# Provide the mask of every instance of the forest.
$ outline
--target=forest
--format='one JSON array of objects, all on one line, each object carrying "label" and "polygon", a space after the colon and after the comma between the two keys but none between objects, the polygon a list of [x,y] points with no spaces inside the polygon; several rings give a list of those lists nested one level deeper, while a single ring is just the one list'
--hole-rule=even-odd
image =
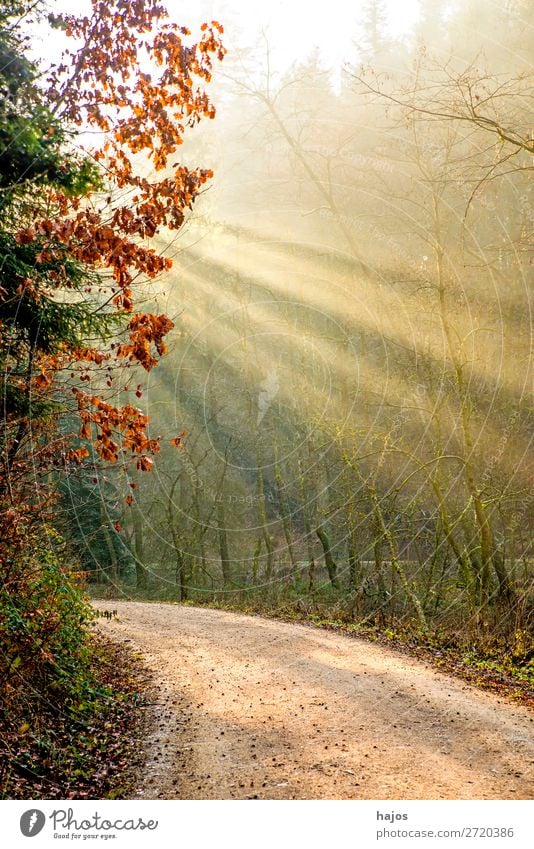
[{"label": "forest", "polygon": [[[91,0],[87,14],[65,13],[52,3],[6,0],[0,6],[0,357],[2,388],[0,491],[0,724],[7,742],[0,751],[0,796],[51,794],[35,776],[54,774],[71,720],[89,726],[133,707],[140,683],[110,679],[110,648],[95,640],[93,622],[100,600],[172,602],[302,621],[448,656],[474,679],[523,691],[531,680],[534,651],[531,312],[534,133],[533,1],[419,0],[417,21],[407,34],[392,33],[385,1],[365,0],[352,15],[351,51],[334,69],[318,47],[284,63],[267,28],[246,44],[239,39],[239,14],[230,4],[211,22],[200,3],[192,28],[154,0]],[[35,718],[54,725],[59,704],[64,738],[34,733]],[[93,779],[83,763],[60,784],[63,793]],[[58,38],[58,61],[39,54],[45,29]],[[98,734],[83,757],[94,757]]]},{"label": "forest", "polygon": [[[270,72],[268,36],[262,36],[253,51],[227,57],[214,83],[214,99],[224,104],[224,114],[189,140],[192,152],[212,164],[217,178],[198,203],[177,243],[156,242],[172,256],[174,265],[154,299],[176,322],[168,353],[149,377],[144,403],[154,434],[184,431],[179,452],[164,444],[150,475],[112,472],[92,488],[85,468],[65,483],[63,502],[90,580],[113,594],[267,606],[292,605],[305,612],[328,610],[333,617],[388,626],[407,621],[423,632],[467,630],[471,641],[498,634],[523,643],[531,621],[531,496],[529,485],[530,282],[532,141],[530,137],[532,77],[528,75],[531,44],[525,38],[526,7],[506,16],[512,39],[504,55],[483,50],[501,21],[497,11],[465,56],[457,50],[478,11],[474,2],[446,21],[455,59],[432,58],[427,43],[448,54],[439,3],[432,2],[409,46],[388,42],[381,4],[369,3],[363,27],[363,67],[348,65],[337,83],[315,54],[281,74]],[[120,495],[133,483],[132,505],[125,509]],[[123,530],[109,538],[105,532],[117,519]]]}]

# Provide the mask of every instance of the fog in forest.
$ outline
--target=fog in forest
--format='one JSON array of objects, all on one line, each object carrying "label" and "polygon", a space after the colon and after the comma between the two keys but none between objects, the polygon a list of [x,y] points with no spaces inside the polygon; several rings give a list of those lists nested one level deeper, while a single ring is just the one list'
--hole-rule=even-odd
[{"label": "fog in forest", "polygon": [[[527,626],[532,582],[530,459],[532,218],[534,2],[428,1],[403,5],[374,1],[336,6],[321,37],[319,10],[294,2],[285,22],[277,6],[270,24],[232,4],[198,4],[197,23],[215,16],[224,25],[227,54],[208,87],[218,115],[195,128],[175,157],[187,165],[213,168],[214,174],[179,232],[159,234],[155,246],[173,259],[172,271],[146,290],[146,308],[167,313],[175,323],[167,354],[149,374],[141,402],[162,445],[150,475],[114,468],[75,470],[63,487],[63,507],[79,557],[98,593],[268,608],[372,625],[415,624],[417,628],[487,628],[512,634]],[[124,376],[130,386],[143,381],[134,368]],[[168,444],[184,431],[181,448]]]}]

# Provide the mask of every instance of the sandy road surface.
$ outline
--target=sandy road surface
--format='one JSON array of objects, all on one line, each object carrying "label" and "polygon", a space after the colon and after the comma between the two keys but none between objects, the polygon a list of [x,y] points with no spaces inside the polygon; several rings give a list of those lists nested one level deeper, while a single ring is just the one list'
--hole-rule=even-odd
[{"label": "sandy road surface", "polygon": [[437,798],[534,798],[534,719],[525,708],[517,707],[436,671],[429,666],[367,642],[303,626],[211,610],[160,604],[98,601],[98,609],[118,609],[118,620],[100,620],[99,628],[117,640],[124,640],[143,655],[156,676],[157,690],[152,710],[153,730],[145,742],[148,761],[142,783],[133,796],[140,798],[261,798],[272,799],[313,798],[398,799]]}]

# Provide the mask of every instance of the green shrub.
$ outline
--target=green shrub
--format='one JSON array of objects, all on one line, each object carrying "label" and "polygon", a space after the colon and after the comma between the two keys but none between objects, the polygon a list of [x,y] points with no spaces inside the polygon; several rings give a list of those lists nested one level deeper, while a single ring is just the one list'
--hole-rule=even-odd
[{"label": "green shrub", "polygon": [[13,551],[8,559],[7,575],[0,587],[0,691],[5,708],[20,698],[32,699],[37,696],[61,700],[62,708],[79,701],[88,685],[89,650],[86,627],[93,617],[92,610],[85,597],[80,582],[80,575],[70,569],[63,561],[63,541],[53,529],[40,527],[29,536],[24,550]]}]

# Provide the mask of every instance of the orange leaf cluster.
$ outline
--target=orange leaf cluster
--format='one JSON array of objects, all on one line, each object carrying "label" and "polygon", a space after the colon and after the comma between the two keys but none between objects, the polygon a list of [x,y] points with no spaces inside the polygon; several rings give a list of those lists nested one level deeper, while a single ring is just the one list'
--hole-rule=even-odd
[{"label": "orange leaf cluster", "polygon": [[[160,447],[158,441],[149,437],[147,433],[149,418],[138,409],[129,404],[119,407],[112,405],[95,395],[91,395],[73,387],[82,424],[80,436],[87,439],[92,438],[91,425],[95,426],[96,434],[95,446],[98,454],[103,460],[113,463],[117,461],[120,453],[140,455],[137,461],[137,468],[144,470],[152,468],[152,462],[146,453],[159,453]],[[120,444],[115,440],[120,438]]]},{"label": "orange leaf cluster", "polygon": [[[216,113],[203,87],[210,80],[214,61],[223,59],[225,50],[221,42],[222,27],[217,21],[202,25],[199,39],[192,43],[190,30],[170,23],[165,9],[159,0],[91,0],[91,13],[85,16],[64,15],[67,32],[78,44],[49,75],[47,97],[56,120],[77,130],[95,129],[105,138],[101,147],[89,153],[100,166],[108,191],[96,195],[91,185],[78,196],[50,188],[46,216],[36,212],[33,222],[15,234],[19,245],[36,245],[36,263],[54,265],[47,273],[53,287],[71,288],[67,262],[80,262],[99,283],[88,283],[85,292],[112,290],[106,308],[131,315],[127,342],[111,345],[115,357],[151,370],[166,350],[164,338],[174,325],[168,317],[135,312],[135,284],[138,277],[152,279],[169,269],[173,262],[145,243],[164,229],[177,230],[204,184],[212,177],[211,169],[191,169],[169,161],[182,142],[185,131],[204,117],[213,118]],[[98,396],[73,387],[81,420],[80,436],[94,440],[98,456],[114,464],[121,454],[135,456],[138,469],[149,470],[160,443],[148,436],[148,418],[133,405],[115,406]],[[107,363],[107,386],[112,388],[111,353],[66,343],[55,357],[35,357],[32,389],[52,393],[61,370],[71,361],[97,366]],[[136,171],[139,153],[150,159],[156,172],[167,171],[161,178],[150,179]],[[44,293],[29,280],[24,283],[24,296],[38,298]],[[83,462],[85,449],[62,452],[66,461]],[[89,368],[77,373],[79,381],[90,381]],[[172,442],[180,446],[183,434]],[[136,396],[143,394],[138,385]]]},{"label": "orange leaf cluster", "polygon": [[151,353],[151,344],[155,346],[157,352],[161,357],[166,351],[166,346],[163,338],[174,326],[173,322],[165,315],[137,314],[131,320],[129,326],[130,343],[119,346],[116,356],[138,362],[148,371],[159,362]]},{"label": "orange leaf cluster", "polygon": [[170,442],[172,446],[182,449],[183,447],[183,441],[186,435],[186,431],[184,431],[179,435],[171,439]]}]

